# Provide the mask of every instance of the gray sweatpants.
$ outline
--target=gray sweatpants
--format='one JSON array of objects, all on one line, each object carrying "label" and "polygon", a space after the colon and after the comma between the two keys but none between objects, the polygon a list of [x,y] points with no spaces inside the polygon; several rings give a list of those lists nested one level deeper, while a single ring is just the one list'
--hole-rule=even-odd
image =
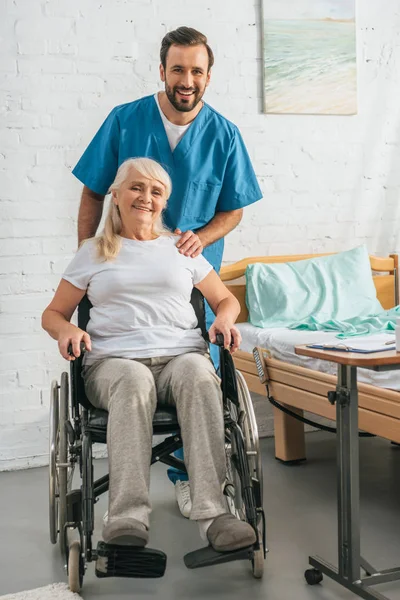
[{"label": "gray sweatpants", "polygon": [[152,444],[152,421],[157,403],[176,405],[184,449],[185,463],[190,478],[192,506],[191,519],[196,520],[213,518],[227,511],[222,490],[225,474],[224,429],[220,381],[208,356],[194,352],[176,356],[141,359],[108,358],[95,363],[84,370],[85,387],[88,398],[93,405],[109,412],[107,439],[110,483],[109,494],[109,520],[128,517],[139,520],[148,527],[150,514],[149,487]]}]

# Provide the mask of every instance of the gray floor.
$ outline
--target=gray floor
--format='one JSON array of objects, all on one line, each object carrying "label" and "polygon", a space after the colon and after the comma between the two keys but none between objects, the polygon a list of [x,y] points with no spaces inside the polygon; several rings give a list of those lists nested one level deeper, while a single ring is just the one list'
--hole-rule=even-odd
[{"label": "gray floor", "polygon": [[[153,466],[152,477],[153,514],[150,546],[164,550],[169,555],[166,576],[160,580],[96,579],[92,563],[88,566],[82,594],[85,599],[99,599],[118,600],[134,596],[136,600],[190,598],[227,599],[248,597],[253,599],[284,600],[335,600],[356,598],[352,594],[326,578],[321,586],[308,587],[303,577],[308,555],[316,553],[332,562],[336,561],[335,541],[336,533],[335,437],[329,434],[313,433],[307,436],[308,462],[301,467],[284,467],[273,458],[273,439],[261,440],[265,483],[265,508],[267,513],[269,550],[264,579],[259,581],[252,579],[249,563],[245,562],[192,571],[186,569],[182,560],[183,554],[201,545],[196,525],[181,518],[175,505],[172,485],[166,481],[164,466]],[[48,536],[47,489],[47,469],[33,469],[27,471],[0,473],[0,595],[42,586],[65,579],[57,546],[51,546]],[[400,487],[399,483],[400,447],[393,447],[388,442],[375,438],[361,440],[362,548],[366,559],[379,569],[400,565]],[[378,586],[377,590],[393,599],[400,599],[400,582]],[[96,522],[99,530],[106,500],[103,496],[97,506]],[[106,471],[106,460],[96,461],[96,476]]]}]

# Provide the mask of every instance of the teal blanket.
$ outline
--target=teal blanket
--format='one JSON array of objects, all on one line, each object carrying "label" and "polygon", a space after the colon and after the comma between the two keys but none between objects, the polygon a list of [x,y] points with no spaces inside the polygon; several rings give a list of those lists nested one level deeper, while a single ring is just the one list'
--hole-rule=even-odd
[{"label": "teal blanket", "polygon": [[313,317],[310,317],[300,322],[295,323],[289,326],[290,329],[306,330],[311,331],[327,331],[338,332],[336,338],[343,338],[373,334],[388,331],[394,331],[396,323],[396,318],[400,318],[400,305],[394,308],[375,315],[360,317],[356,317],[341,321],[333,319],[321,322]]},{"label": "teal blanket", "polygon": [[271,264],[256,263],[248,266],[246,270],[246,302],[249,312],[249,320],[255,327],[268,328],[284,327],[314,331],[338,331],[337,337],[347,337],[395,330],[396,318],[400,317],[400,306],[385,312],[377,298],[366,245],[341,253],[294,262]]}]

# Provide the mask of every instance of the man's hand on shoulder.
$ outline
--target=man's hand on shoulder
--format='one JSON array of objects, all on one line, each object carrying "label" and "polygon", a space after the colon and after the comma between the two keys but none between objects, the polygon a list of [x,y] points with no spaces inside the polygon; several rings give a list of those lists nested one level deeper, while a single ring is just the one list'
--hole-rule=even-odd
[{"label": "man's hand on shoulder", "polygon": [[180,253],[188,257],[194,258],[201,254],[204,248],[204,247],[199,235],[190,230],[183,233],[180,229],[176,229],[174,232],[175,235],[181,235],[181,236],[176,245]]}]

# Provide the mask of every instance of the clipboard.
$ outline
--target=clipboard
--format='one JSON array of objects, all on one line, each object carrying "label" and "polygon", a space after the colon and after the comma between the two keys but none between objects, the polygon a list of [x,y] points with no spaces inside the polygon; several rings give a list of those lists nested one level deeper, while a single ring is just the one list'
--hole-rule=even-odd
[{"label": "clipboard", "polygon": [[361,349],[356,347],[348,346],[345,344],[338,344],[334,345],[330,344],[309,344],[305,346],[308,348],[320,349],[324,350],[344,352],[350,352],[354,353],[367,354],[380,352],[384,352],[394,350],[396,346],[395,340],[392,344],[373,349]]}]

